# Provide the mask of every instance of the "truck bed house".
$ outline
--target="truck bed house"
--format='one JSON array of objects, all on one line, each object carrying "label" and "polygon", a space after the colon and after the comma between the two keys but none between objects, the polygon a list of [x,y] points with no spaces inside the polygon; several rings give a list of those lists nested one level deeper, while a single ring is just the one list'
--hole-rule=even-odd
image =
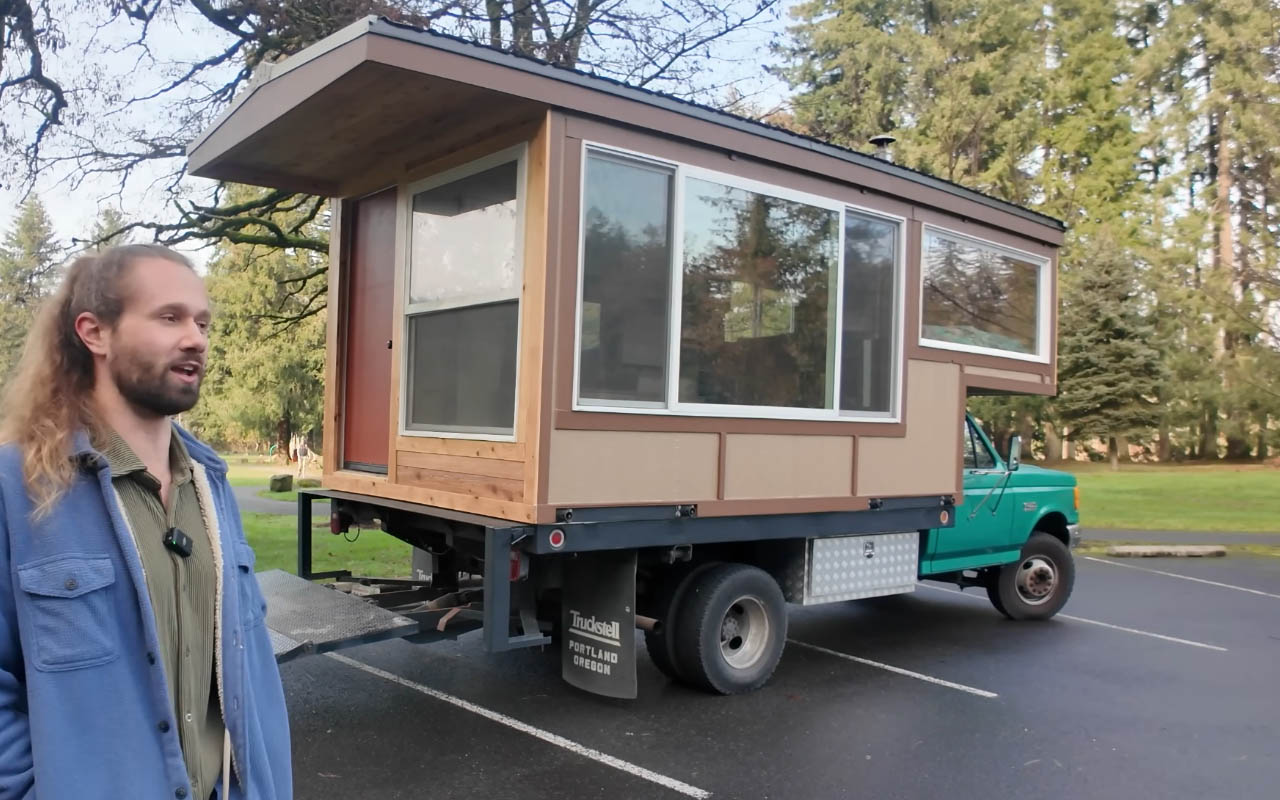
[{"label": "truck bed house", "polygon": [[[425,574],[408,621],[448,607],[478,614],[491,650],[561,640],[566,679],[597,692],[633,697],[635,624],[643,629],[653,661],[670,675],[718,692],[748,691],[768,679],[785,643],[785,602],[813,603],[906,591],[942,557],[975,434],[963,413],[969,393],[1055,393],[1056,257],[1064,229],[1057,221],[884,161],[670,98],[370,17],[263,71],[235,105],[189,148],[195,175],[332,197],[323,484],[338,528],[373,522],[418,548]],[[979,547],[978,561],[951,563],[945,574],[1017,561],[1030,531]],[[300,532],[307,545],[311,496],[304,496]],[[299,571],[313,578],[305,551]]]}]

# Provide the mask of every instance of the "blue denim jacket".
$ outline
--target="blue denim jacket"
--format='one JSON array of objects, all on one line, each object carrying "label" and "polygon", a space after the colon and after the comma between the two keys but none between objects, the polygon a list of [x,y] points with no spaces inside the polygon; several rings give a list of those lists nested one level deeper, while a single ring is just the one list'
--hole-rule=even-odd
[{"label": "blue denim jacket", "polygon": [[[23,484],[20,455],[13,445],[0,446],[0,800],[121,800],[131,798],[190,800],[191,790],[160,660],[154,620],[140,560],[104,461],[81,432],[74,447],[81,468],[72,487],[46,518],[32,522],[32,505]],[[193,460],[201,499],[222,577],[215,622],[215,647],[220,699],[231,741],[232,777],[230,791],[218,783],[219,798],[285,800],[292,796],[291,752],[284,694],[265,624],[265,603],[255,576],[253,551],[246,541],[223,461],[207,446],[178,429]]]}]

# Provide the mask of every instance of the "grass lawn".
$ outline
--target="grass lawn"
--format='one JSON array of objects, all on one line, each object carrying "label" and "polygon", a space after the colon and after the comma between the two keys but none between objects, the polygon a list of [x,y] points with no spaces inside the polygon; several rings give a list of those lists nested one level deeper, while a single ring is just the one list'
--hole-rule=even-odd
[{"label": "grass lawn", "polygon": [[228,478],[232,486],[266,486],[271,476],[277,474],[293,474],[296,468],[280,464],[242,463],[229,463]]},{"label": "grass lawn", "polygon": [[[411,546],[377,530],[365,530],[357,537],[354,529],[345,536],[357,539],[350,543],[342,536],[328,533],[327,522],[313,532],[313,570],[318,572],[345,568],[358,575],[386,577],[406,577],[410,574]],[[256,513],[244,513],[242,517],[247,539],[256,553],[256,571],[277,568],[295,574],[297,561],[296,522],[294,516]]]},{"label": "grass lawn", "polygon": [[[229,465],[228,477],[232,486],[266,486],[271,476],[279,474],[285,474],[294,475],[296,484],[296,465],[287,465],[279,463],[261,463],[257,462],[243,463],[232,461]],[[305,478],[319,479],[321,475],[320,464],[313,463],[308,466]]]},{"label": "grass lawn", "polygon": [[[257,492],[257,496],[265,499],[292,502],[296,502],[298,493],[297,489],[285,492],[273,492],[267,489]],[[319,479],[314,479],[315,485],[304,486],[300,488],[309,488],[314,489],[319,488]],[[293,485],[297,486],[299,482],[295,481]]]},{"label": "grass lawn", "polygon": [[1124,464],[1119,472],[1112,472],[1106,464],[1073,464],[1064,467],[1077,476],[1081,490],[1081,524],[1086,528],[1153,530],[1222,531],[1254,533],[1280,533],[1280,469],[1257,465],[1203,465],[1162,467]]}]

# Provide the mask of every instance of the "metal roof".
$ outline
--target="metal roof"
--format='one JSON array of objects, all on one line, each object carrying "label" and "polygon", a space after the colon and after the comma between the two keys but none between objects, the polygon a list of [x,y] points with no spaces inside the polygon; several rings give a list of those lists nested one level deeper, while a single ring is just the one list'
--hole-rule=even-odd
[{"label": "metal roof", "polygon": [[729,128],[831,157],[990,207],[1060,231],[1067,229],[1060,220],[904,166],[785,129],[648,89],[631,86],[616,80],[549,63],[533,57],[513,53],[453,36],[393,21],[383,17],[367,16],[279,62],[260,65],[253,75],[248,89],[240,94],[187,148],[191,154],[262,85],[366,34],[388,37],[539,76],[551,80],[580,87]]},{"label": "metal roof", "polygon": [[370,17],[359,24],[365,24],[369,33],[403,40],[504,66],[634,101],[803,148],[961,197],[1061,230],[1067,229],[1061,220],[990,196],[929,174],[795,132],[645,88],[634,87],[613,79],[555,65],[532,57],[509,52],[449,35],[397,22],[381,17]]}]

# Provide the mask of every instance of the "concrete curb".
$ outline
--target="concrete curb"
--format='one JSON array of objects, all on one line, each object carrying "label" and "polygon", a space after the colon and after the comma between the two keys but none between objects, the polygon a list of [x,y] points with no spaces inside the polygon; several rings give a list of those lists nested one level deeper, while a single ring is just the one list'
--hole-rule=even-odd
[{"label": "concrete curb", "polygon": [[1227,555],[1227,550],[1224,546],[1208,545],[1133,545],[1129,546],[1114,546],[1106,548],[1106,555],[1117,557],[1223,557]]}]

